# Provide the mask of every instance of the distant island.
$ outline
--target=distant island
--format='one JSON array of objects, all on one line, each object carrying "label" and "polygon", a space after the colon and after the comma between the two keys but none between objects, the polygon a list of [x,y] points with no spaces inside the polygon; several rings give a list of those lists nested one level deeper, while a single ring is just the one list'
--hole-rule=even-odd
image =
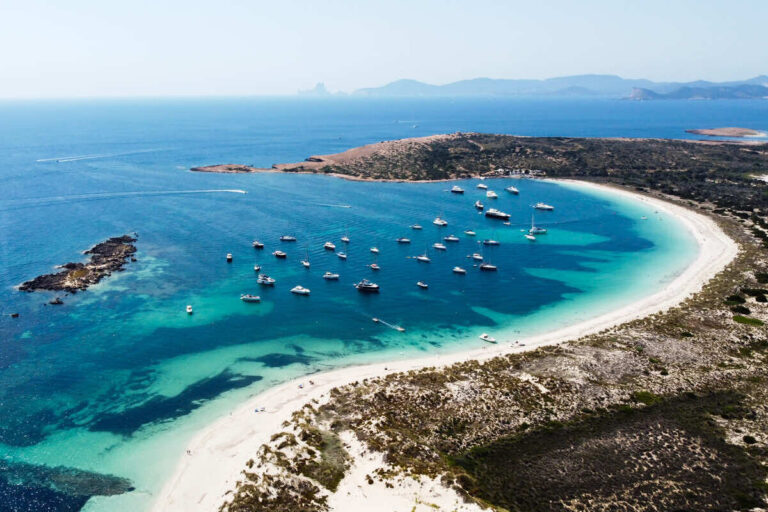
[{"label": "distant island", "polygon": [[[436,85],[409,79],[398,80],[382,86],[359,89],[353,92],[351,96],[370,97],[565,97],[594,97],[641,100],[680,99],[735,99],[768,98],[768,76],[762,75],[750,79],[727,82],[711,82],[702,80],[690,82],[657,82],[645,79],[628,79],[613,75],[587,74],[538,80],[530,79],[505,79],[477,78],[458,81],[442,85]],[[321,82],[313,89],[299,94],[317,96],[330,96]]]},{"label": "distant island", "polygon": [[755,130],[747,128],[731,127],[721,127],[723,128],[703,129],[690,129],[685,131],[688,133],[716,137],[766,137],[768,134]]}]

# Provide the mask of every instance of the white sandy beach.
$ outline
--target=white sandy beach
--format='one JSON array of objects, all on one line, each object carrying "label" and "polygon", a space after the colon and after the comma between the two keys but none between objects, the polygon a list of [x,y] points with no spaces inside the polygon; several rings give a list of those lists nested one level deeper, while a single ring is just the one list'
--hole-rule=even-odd
[{"label": "white sandy beach", "polygon": [[[258,394],[229,415],[217,421],[196,435],[188,445],[189,454],[182,454],[175,470],[154,502],[154,511],[216,511],[223,501],[225,493],[232,490],[247,461],[255,456],[259,447],[277,432],[294,411],[313,399],[323,402],[332,388],[352,382],[385,374],[430,366],[440,366],[470,359],[486,359],[498,355],[576,339],[628,321],[644,317],[673,307],[698,290],[736,256],[739,248],[710,218],[676,205],[611,187],[581,182],[568,182],[580,187],[595,187],[651,205],[656,209],[677,216],[696,238],[699,248],[697,259],[682,273],[663,289],[634,303],[598,317],[551,332],[520,340],[526,345],[522,348],[507,341],[481,349],[409,360],[350,367],[312,375],[313,385],[309,385],[309,377],[293,380]],[[452,508],[458,506],[450,492],[430,486],[406,486],[393,490],[370,489],[367,495],[353,492],[368,470],[364,461],[358,461],[349,475],[342,481],[340,491],[329,502],[333,510],[354,511],[366,502],[366,510],[389,511],[403,509],[403,503],[413,505],[418,498]],[[267,410],[256,413],[255,409],[262,407]]]}]

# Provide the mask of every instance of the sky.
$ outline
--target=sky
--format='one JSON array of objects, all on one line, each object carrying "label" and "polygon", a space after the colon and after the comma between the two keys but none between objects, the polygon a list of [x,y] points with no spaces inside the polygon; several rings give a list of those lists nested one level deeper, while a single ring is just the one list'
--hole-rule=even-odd
[{"label": "sky", "polygon": [[145,96],[270,95],[292,94],[322,81],[331,91],[351,91],[407,78],[438,84],[478,77],[505,78],[539,78],[594,73],[667,81],[744,79],[768,73],[768,0],[522,0],[385,0],[286,0],[265,2],[257,0],[99,0],[0,0],[0,98]]}]

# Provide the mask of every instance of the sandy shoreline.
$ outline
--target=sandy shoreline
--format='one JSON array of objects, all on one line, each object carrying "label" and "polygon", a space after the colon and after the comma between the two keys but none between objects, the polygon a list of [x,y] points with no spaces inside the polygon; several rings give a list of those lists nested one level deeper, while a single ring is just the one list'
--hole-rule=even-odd
[{"label": "sandy shoreline", "polygon": [[[189,452],[180,459],[174,473],[167,481],[154,503],[152,511],[215,511],[223,502],[225,493],[233,489],[246,462],[255,456],[258,448],[280,429],[283,422],[290,418],[291,413],[313,399],[321,400],[332,388],[366,378],[430,366],[441,366],[470,359],[486,359],[502,354],[534,349],[540,346],[565,342],[629,321],[669,309],[697,291],[736,256],[739,247],[710,218],[680,206],[613,187],[577,181],[567,181],[574,186],[604,190],[651,205],[655,208],[677,216],[693,234],[699,246],[698,256],[690,266],[663,289],[634,303],[595,318],[547,333],[523,339],[524,348],[505,341],[479,349],[402,361],[347,367],[310,376],[315,385],[308,385],[309,377],[295,379],[260,393],[232,412],[198,433],[187,446]],[[254,413],[255,408],[265,407],[265,412]]]}]

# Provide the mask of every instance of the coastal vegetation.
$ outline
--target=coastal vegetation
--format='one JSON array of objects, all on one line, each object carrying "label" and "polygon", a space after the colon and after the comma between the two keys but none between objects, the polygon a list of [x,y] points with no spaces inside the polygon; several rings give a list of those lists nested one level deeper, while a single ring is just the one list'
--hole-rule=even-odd
[{"label": "coastal vegetation", "polygon": [[[768,505],[768,334],[762,326],[768,318],[764,284],[768,275],[768,256],[765,243],[766,187],[748,176],[767,164],[765,146],[693,143],[678,141],[609,141],[598,139],[527,139],[514,137],[458,134],[419,146],[392,157],[392,163],[380,155],[319,172],[364,173],[371,177],[417,176],[494,175],[501,168],[545,170],[548,175],[595,179],[627,186],[636,191],[678,203],[712,217],[741,248],[735,260],[697,293],[672,309],[563,344],[479,361],[470,360],[441,368],[427,368],[355,382],[333,390],[325,402],[309,404],[284,425],[284,432],[255,454],[254,471],[247,469],[221,510],[272,510],[264,502],[301,504],[295,509],[324,511],[339,480],[302,471],[294,459],[303,460],[306,453],[284,445],[285,436],[318,441],[317,432],[353,437],[369,451],[382,454],[386,465],[367,475],[368,482],[397,487],[404,478],[436,478],[478,506],[509,510],[747,510]],[[309,455],[314,464],[322,464],[323,457],[315,447]],[[343,467],[354,467],[354,458]]]}]

